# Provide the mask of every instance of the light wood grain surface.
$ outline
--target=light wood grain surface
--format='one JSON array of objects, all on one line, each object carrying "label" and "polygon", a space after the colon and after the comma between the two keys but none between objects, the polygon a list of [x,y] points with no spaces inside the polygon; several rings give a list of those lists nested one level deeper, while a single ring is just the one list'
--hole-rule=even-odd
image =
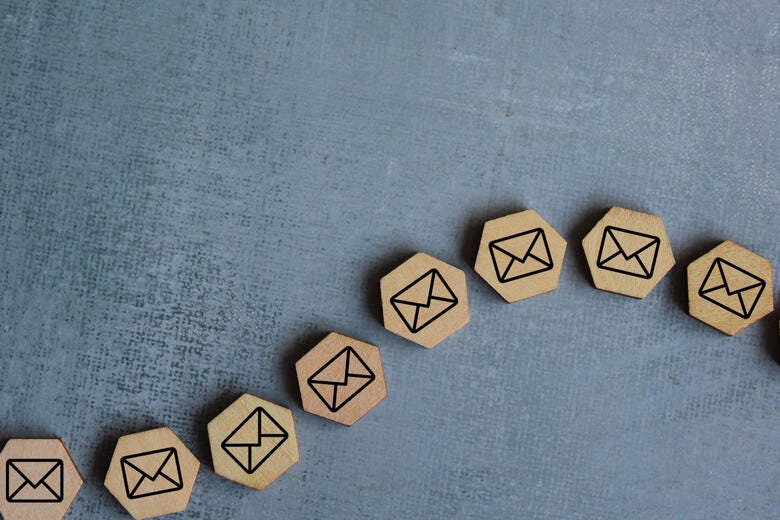
[{"label": "light wood grain surface", "polygon": [[485,222],[474,269],[508,304],[552,291],[557,288],[566,248],[566,240],[534,210],[527,210]]},{"label": "light wood grain surface", "polygon": [[689,264],[687,270],[689,311],[691,316],[728,335],[733,336],[773,311],[773,291],[771,263],[765,258],[731,241],[726,241]]},{"label": "light wood grain surface", "polygon": [[306,411],[348,426],[353,424],[367,413],[387,396],[387,391],[380,351],[376,346],[334,332],[329,334],[296,363],[296,369],[303,407]]},{"label": "light wood grain surface", "polygon": [[57,520],[64,517],[83,483],[83,479],[63,442],[58,439],[12,439],[7,442],[0,455],[0,513],[5,520]]},{"label": "light wood grain surface", "polygon": [[131,515],[138,520],[184,511],[187,507],[199,470],[200,464],[198,460],[168,426],[123,436],[117,442],[105,480],[104,485]]},{"label": "light wood grain surface", "polygon": [[255,489],[263,490],[299,461],[299,451],[293,416],[291,410],[249,394],[243,394],[208,424],[208,433],[215,473],[226,478]]},{"label": "light wood grain surface", "polygon": [[384,323],[386,329],[427,348],[432,348],[469,322],[469,309],[465,275],[463,271],[451,265],[424,253],[417,253],[381,279],[380,284]]},{"label": "light wood grain surface", "polygon": [[646,297],[676,263],[662,219],[655,215],[613,206],[596,224],[584,238],[582,244],[594,285],[599,289],[640,299]]}]

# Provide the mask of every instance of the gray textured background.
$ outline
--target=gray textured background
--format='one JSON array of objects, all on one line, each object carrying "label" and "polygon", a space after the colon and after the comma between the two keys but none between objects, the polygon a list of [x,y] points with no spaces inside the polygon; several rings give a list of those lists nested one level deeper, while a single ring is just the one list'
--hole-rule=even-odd
[{"label": "gray textured background", "polygon": [[[780,378],[777,313],[731,339],[687,316],[683,266],[727,237],[779,263],[780,7],[776,1],[559,2],[73,2],[0,0],[0,436],[61,436],[88,480],[70,512],[71,518],[125,518],[123,510],[101,485],[114,443],[121,434],[169,424],[204,462],[188,511],[179,518],[556,518],[776,518],[780,507],[778,422]],[[255,492],[214,475],[204,425],[245,390],[294,409],[302,460],[265,492]],[[417,249],[466,269],[471,302],[472,323],[430,352],[386,332],[379,319],[378,278]],[[381,345],[390,396],[351,429],[302,412],[291,368],[294,361],[331,329]],[[507,306],[471,269],[483,220],[534,207],[570,241],[558,291]],[[679,264],[644,301],[593,290],[578,241],[611,204],[662,215]]]}]

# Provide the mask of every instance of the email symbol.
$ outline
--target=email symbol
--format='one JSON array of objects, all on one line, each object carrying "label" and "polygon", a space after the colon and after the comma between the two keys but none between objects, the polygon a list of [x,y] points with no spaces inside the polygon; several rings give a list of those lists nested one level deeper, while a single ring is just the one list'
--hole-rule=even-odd
[{"label": "email symbol", "polygon": [[610,226],[607,226],[604,231],[597,261],[597,268],[646,279],[652,278],[660,244],[660,239],[655,236]]},{"label": "email symbol", "polygon": [[58,459],[9,459],[6,463],[6,498],[9,503],[50,503],[63,501],[63,461]]},{"label": "email symbol", "polygon": [[437,269],[431,269],[392,297],[389,301],[412,334],[418,332],[457,305],[458,299],[452,291]]},{"label": "email symbol", "polygon": [[247,473],[252,474],[288,439],[288,433],[264,408],[258,407],[236,427],[236,428],[221,444],[223,450]]},{"label": "email symbol", "polygon": [[135,499],[173,492],[183,489],[181,470],[176,449],[171,447],[127,456],[121,458],[121,467],[126,491],[128,498]]},{"label": "email symbol", "polygon": [[375,379],[375,374],[359,356],[351,346],[347,346],[312,375],[307,381],[309,385],[330,411],[335,413],[355,397]]},{"label": "email symbol", "polygon": [[737,266],[721,258],[715,258],[698,292],[699,296],[744,319],[748,319],[752,313],[766,285],[765,281]]},{"label": "email symbol", "polygon": [[544,231],[539,227],[528,231],[495,240],[489,243],[489,249],[498,281],[504,283],[530,276],[553,269],[553,263]]}]

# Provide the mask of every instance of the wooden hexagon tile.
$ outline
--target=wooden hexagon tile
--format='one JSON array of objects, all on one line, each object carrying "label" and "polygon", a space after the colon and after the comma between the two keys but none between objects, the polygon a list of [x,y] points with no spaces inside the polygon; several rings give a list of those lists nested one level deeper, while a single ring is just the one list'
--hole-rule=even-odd
[{"label": "wooden hexagon tile", "polygon": [[296,363],[296,369],[304,410],[345,425],[351,426],[386,397],[387,393],[379,347],[333,332],[329,334]]},{"label": "wooden hexagon tile", "polygon": [[653,215],[613,206],[583,239],[582,243],[595,288],[636,298],[644,298],[660,281],[674,265],[675,261],[663,222],[660,217]]},{"label": "wooden hexagon tile", "polygon": [[104,485],[128,512],[136,520],[156,517],[183,511],[187,508],[200,465],[197,459],[169,427],[162,427],[120,437],[116,445],[105,480]]},{"label": "wooden hexagon tile", "polygon": [[508,304],[551,291],[557,287],[567,243],[536,211],[528,210],[485,222],[475,264],[475,270]]},{"label": "wooden hexagon tile", "polygon": [[244,394],[229,406],[208,424],[208,433],[215,473],[221,476],[252,488],[263,490],[299,461],[299,452],[293,417],[291,410],[249,394]]},{"label": "wooden hexagon tile", "polygon": [[5,520],[58,520],[64,517],[84,481],[63,442],[58,439],[12,439],[7,442],[0,455],[0,513]]},{"label": "wooden hexagon tile", "polygon": [[773,311],[773,296],[771,263],[766,259],[733,242],[725,241],[690,264],[687,269],[689,308],[690,315],[728,335],[734,335]]},{"label": "wooden hexagon tile", "polygon": [[465,274],[462,270],[426,254],[418,252],[380,280],[380,289],[382,301],[384,325],[386,329],[427,348],[432,348],[469,322],[469,313]]}]

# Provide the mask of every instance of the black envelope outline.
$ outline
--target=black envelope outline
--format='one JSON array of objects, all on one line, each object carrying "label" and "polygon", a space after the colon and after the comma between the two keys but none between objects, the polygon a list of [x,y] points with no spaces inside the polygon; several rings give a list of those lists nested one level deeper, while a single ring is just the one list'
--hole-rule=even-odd
[{"label": "black envelope outline", "polygon": [[[436,269],[431,269],[392,296],[390,302],[397,313],[409,330],[413,333],[417,333],[446,313],[457,305],[459,300],[439,271]],[[423,279],[431,275],[432,273],[435,280],[438,275],[438,277],[452,296],[451,304],[431,318],[421,326],[415,327],[413,323],[409,323],[397,306],[396,301],[403,303],[408,303],[417,306],[418,310],[415,315],[415,323],[419,311],[419,307],[430,307],[430,300],[442,300],[432,296],[433,288],[433,282],[429,288],[427,301],[428,305],[417,304],[416,302],[406,302],[402,300],[397,300],[398,296],[402,294],[407,290]]]},{"label": "black envelope outline", "polygon": [[[644,279],[650,279],[653,275],[660,247],[660,238],[656,236],[612,226],[607,226],[604,230],[598,256],[597,267],[606,270]],[[612,230],[643,237],[653,239],[648,245],[635,252],[631,255],[626,255],[620,250],[608,258],[602,258],[603,251],[608,233],[617,242],[611,232]],[[605,263],[621,254],[626,259],[633,258],[651,246],[657,246],[653,258],[650,268],[648,269],[641,263],[647,274],[643,275],[603,265]]]},{"label": "black envelope outline", "polygon": [[[6,498],[9,503],[59,503],[63,501],[64,474],[63,465],[63,460],[59,459],[10,459],[6,461]],[[57,498],[40,500],[38,499],[15,499],[14,496],[26,485],[23,485],[16,489],[12,495],[10,487],[9,473],[11,468],[24,478],[25,482],[35,489],[42,485],[52,493]],[[32,483],[16,465],[21,462],[29,462],[54,463],[52,469],[44,475],[38,483]],[[51,488],[45,481],[55,470],[59,470],[60,478],[60,490],[58,492]]]},{"label": "black envelope outline", "polygon": [[[488,246],[497,278],[500,283],[505,283],[548,271],[553,269],[554,265],[544,230],[541,228],[536,228],[531,230],[494,240],[490,242]],[[500,243],[508,240],[517,238],[532,233],[538,233],[529,246],[525,256],[519,260],[522,263],[526,261],[529,256],[545,265],[539,269],[508,278],[504,278],[516,259],[515,256],[501,247]],[[502,274],[500,271],[495,256],[494,250],[496,249],[513,258]],[[542,239],[549,261],[539,258],[531,253],[540,236]]]},{"label": "black envelope outline", "polygon": [[[221,446],[224,452],[228,454],[247,474],[252,474],[259,469],[262,464],[282,446],[289,436],[288,432],[278,423],[275,418],[262,407],[257,407],[222,441]],[[262,438],[282,438],[282,440],[263,457],[253,468],[249,469],[228,450],[226,446],[230,438],[244,426],[256,413],[260,415],[261,419],[264,413],[284,434],[270,434],[262,435],[262,430],[258,429],[258,443],[247,444],[245,443],[231,443],[230,446],[235,447],[246,447],[250,448],[262,445]],[[259,429],[262,425],[262,419],[259,423]]]},{"label": "black envelope outline", "polygon": [[[129,499],[135,499],[153,496],[179,491],[183,489],[183,481],[177,451],[174,447],[169,447],[141,453],[125,456],[120,459],[120,465],[122,472],[126,493]],[[139,480],[134,489],[130,489],[125,468],[126,464],[130,466],[134,469],[142,474],[150,480],[154,481],[160,476],[175,486],[174,488],[137,495],[133,495],[137,488],[143,482],[143,478]],[[155,475],[150,475],[128,460],[131,459],[158,453],[170,450],[170,455],[163,460]],[[174,458],[179,479],[179,483],[174,481],[166,475],[162,473],[162,469],[166,466],[171,456]]]},{"label": "black envelope outline", "polygon": [[[333,414],[342,408],[359,394],[377,378],[374,373],[351,346],[347,346],[338,353],[306,380],[309,386],[326,406]],[[334,406],[336,395],[334,392],[334,403],[329,403],[326,397],[322,395],[316,387],[312,384],[318,375],[339,358],[346,350],[347,354],[347,372],[344,380],[340,385],[345,386],[349,377],[358,378],[365,378],[366,382],[359,388],[347,399],[337,406]],[[368,371],[370,375],[356,374],[349,374],[350,358],[353,355],[363,367]]]},{"label": "black envelope outline", "polygon": [[[766,286],[766,281],[730,262],[717,256],[713,261],[706,275],[703,280],[698,292],[699,296],[716,305],[744,319],[749,319],[759,300]],[[738,291],[730,292],[725,282],[726,278],[723,272],[721,264],[723,263],[757,280],[757,283],[751,286],[744,287]],[[727,294],[732,295],[739,292],[738,297],[744,311],[741,314],[717,301],[708,296],[708,293],[725,286]],[[709,278],[717,265],[721,276],[724,281],[724,286],[715,287],[705,292],[704,288]],[[742,291],[756,287],[760,287],[759,291],[750,309],[747,308],[741,294]]]}]

